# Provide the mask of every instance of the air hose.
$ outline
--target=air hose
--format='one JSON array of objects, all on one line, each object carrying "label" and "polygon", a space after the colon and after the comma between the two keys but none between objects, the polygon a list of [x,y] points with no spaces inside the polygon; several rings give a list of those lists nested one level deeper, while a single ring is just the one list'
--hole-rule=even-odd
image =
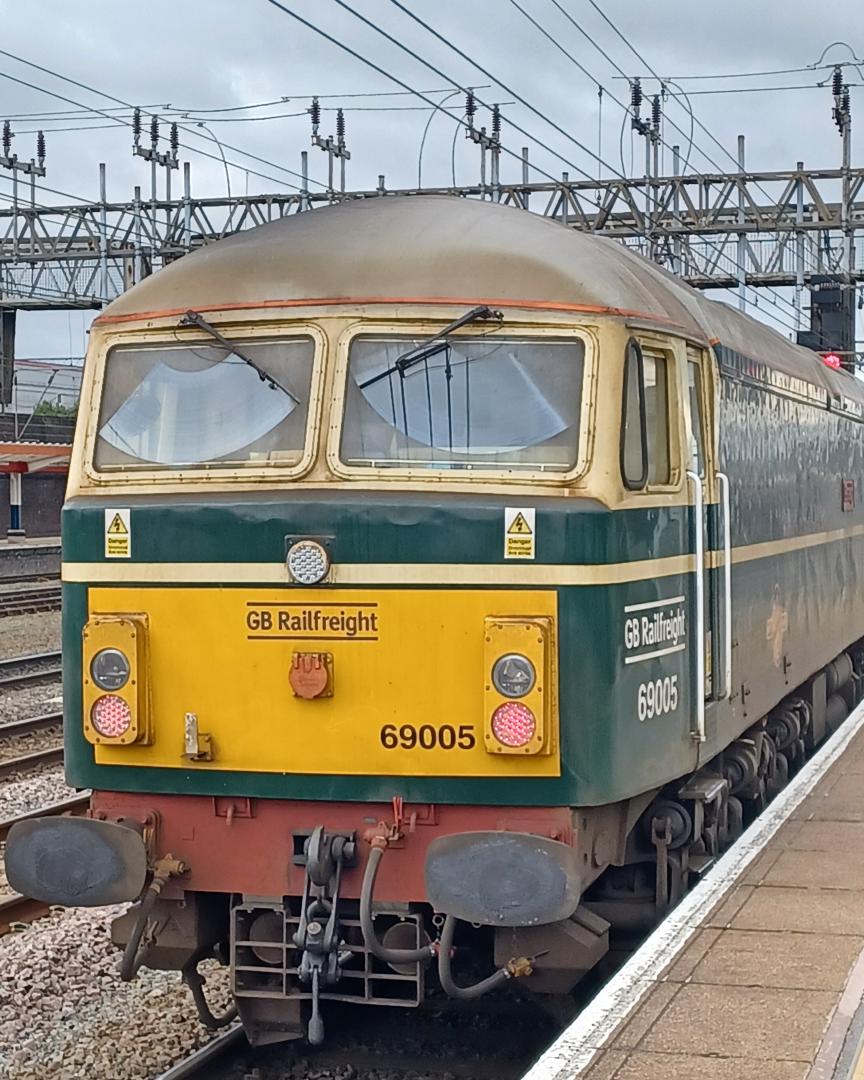
[{"label": "air hose", "polygon": [[477,983],[467,987],[459,987],[453,980],[451,969],[451,955],[457,919],[451,915],[447,915],[439,942],[415,949],[400,949],[388,948],[381,943],[375,933],[371,908],[375,884],[380,863],[386,848],[386,840],[372,840],[372,846],[365,870],[360,895],[360,922],[365,946],[377,958],[391,965],[421,962],[433,958],[437,953],[439,978],[442,988],[451,998],[469,1000],[479,997],[502,984],[509,979],[532,974],[532,962],[525,958],[514,958],[504,967]]},{"label": "air hose", "polygon": [[360,922],[365,946],[377,958],[390,965],[399,964],[414,963],[430,959],[435,955],[436,947],[430,944],[416,949],[395,949],[384,946],[375,933],[372,911],[372,898],[379,865],[383,856],[385,844],[378,844],[374,842],[365,868],[360,897]]},{"label": "air hose", "polygon": [[458,920],[453,915],[446,915],[438,950],[438,974],[442,989],[453,999],[470,1000],[478,998],[501,985],[509,979],[531,974],[533,969],[530,961],[525,958],[513,959],[505,966],[479,982],[466,987],[460,987],[454,982],[451,967],[451,956],[456,924]]},{"label": "air hose", "polygon": [[203,990],[204,979],[197,968],[197,961],[193,961],[181,970],[183,980],[189,988],[200,1020],[210,1030],[215,1030],[226,1026],[234,1020],[238,1014],[237,1005],[232,1005],[223,1014],[214,1014],[210,1008]]},{"label": "air hose", "polygon": [[120,977],[122,981],[131,981],[136,975],[141,966],[146,955],[148,946],[141,950],[140,945],[151,912],[165,885],[171,877],[177,876],[185,872],[187,868],[183,862],[175,859],[170,855],[166,855],[158,861],[154,869],[153,877],[138,910],[136,921],[129,939],[124,949],[120,967]]}]

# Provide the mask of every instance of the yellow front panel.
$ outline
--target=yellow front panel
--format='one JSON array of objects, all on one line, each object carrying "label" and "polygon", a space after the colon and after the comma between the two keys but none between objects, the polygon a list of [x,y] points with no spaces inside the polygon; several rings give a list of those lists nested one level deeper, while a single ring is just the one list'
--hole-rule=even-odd
[{"label": "yellow front panel", "polygon": [[[484,632],[486,617],[557,617],[556,592],[549,590],[409,590],[254,589],[193,588],[92,588],[89,593],[90,614],[140,612],[148,614],[152,745],[95,746],[96,763],[263,772],[359,775],[516,776],[556,776],[560,774],[557,707],[549,718],[553,754],[521,757],[487,753],[484,743],[486,670]],[[310,700],[296,695],[288,679],[297,653],[331,654],[328,689]],[[184,757],[184,723],[188,713],[197,715],[198,730],[211,736],[212,761],[191,761]]]}]

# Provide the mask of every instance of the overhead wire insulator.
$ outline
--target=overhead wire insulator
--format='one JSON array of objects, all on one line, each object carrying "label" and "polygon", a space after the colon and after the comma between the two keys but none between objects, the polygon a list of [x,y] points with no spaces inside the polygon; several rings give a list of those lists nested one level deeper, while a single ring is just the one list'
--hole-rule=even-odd
[{"label": "overhead wire insulator", "polygon": [[134,108],[132,122],[132,128],[134,144],[137,147],[140,143],[140,139],[142,132],[142,128],[141,111],[139,107]]},{"label": "overhead wire insulator", "polygon": [[661,100],[659,95],[654,95],[652,102],[652,126],[655,132],[659,132],[661,124]]},{"label": "overhead wire insulator", "polygon": [[2,140],[3,156],[8,158],[10,155],[12,138],[13,138],[10,121],[6,120],[3,124]]},{"label": "overhead wire insulator", "polygon": [[172,122],[170,130],[170,146],[172,155],[176,160],[179,150],[179,136],[178,127],[176,122]]},{"label": "overhead wire insulator", "polygon": [[155,115],[151,116],[150,133],[151,145],[154,150],[157,146],[159,138],[159,124],[157,116]]},{"label": "overhead wire insulator", "polygon": [[843,92],[842,107],[845,121],[848,123],[851,118],[851,100],[849,87],[845,87]]},{"label": "overhead wire insulator", "polygon": [[493,104],[492,113],[492,125],[491,127],[493,140],[497,143],[500,143],[501,123],[500,107],[497,103]]},{"label": "overhead wire insulator", "polygon": [[465,112],[469,128],[473,128],[473,122],[476,111],[476,100],[473,91],[469,90],[466,95]]},{"label": "overhead wire insulator", "polygon": [[336,133],[338,142],[340,146],[344,146],[345,140],[345,121],[343,109],[339,108],[337,111],[336,120]]},{"label": "overhead wire insulator", "polygon": [[319,101],[317,97],[313,97],[310,109],[308,110],[310,115],[313,135],[317,136],[321,118],[321,110]]},{"label": "overhead wire insulator", "polygon": [[37,133],[37,139],[36,143],[38,164],[40,168],[44,165],[46,154],[46,143],[44,133],[41,129]]},{"label": "overhead wire insulator", "polygon": [[832,92],[835,97],[839,97],[843,90],[843,76],[842,69],[839,65],[834,68],[832,80]]},{"label": "overhead wire insulator", "polygon": [[631,94],[631,107],[635,115],[638,115],[643,99],[643,97],[640,78],[636,77],[630,84]]}]

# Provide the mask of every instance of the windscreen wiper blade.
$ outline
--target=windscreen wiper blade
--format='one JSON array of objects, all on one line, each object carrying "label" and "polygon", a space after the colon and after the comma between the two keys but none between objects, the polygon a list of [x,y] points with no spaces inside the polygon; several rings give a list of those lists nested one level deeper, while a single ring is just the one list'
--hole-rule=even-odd
[{"label": "windscreen wiper blade", "polygon": [[426,341],[398,357],[391,367],[358,385],[358,389],[363,390],[392,375],[397,372],[401,375],[409,368],[448,348],[447,338],[455,331],[466,325],[480,320],[496,319],[499,323],[504,320],[502,312],[486,306],[477,306],[444,328]]},{"label": "windscreen wiper blade", "polygon": [[223,347],[253,369],[258,375],[260,380],[266,384],[272,389],[279,389],[291,399],[298,406],[302,403],[290,390],[262,368],[234,344],[224,337],[219,330],[206,320],[197,311],[189,310],[184,315],[179,322],[179,326],[184,327],[195,326],[208,334]]}]

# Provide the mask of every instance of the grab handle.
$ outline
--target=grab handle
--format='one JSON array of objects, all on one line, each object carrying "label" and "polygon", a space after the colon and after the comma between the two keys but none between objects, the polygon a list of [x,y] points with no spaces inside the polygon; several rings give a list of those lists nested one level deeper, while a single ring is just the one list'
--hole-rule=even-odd
[{"label": "grab handle", "polygon": [[687,478],[693,485],[694,495],[693,505],[695,530],[695,588],[696,656],[696,697],[695,729],[691,729],[691,737],[696,741],[701,742],[705,741],[705,678],[704,587],[704,572],[705,566],[703,510],[704,504],[702,481],[698,473],[688,470],[686,474]]},{"label": "grab handle", "polygon": [[724,566],[723,581],[724,645],[724,677],[722,697],[730,697],[732,685],[732,608],[731,585],[731,535],[730,512],[730,490],[728,476],[724,473],[718,471],[716,475],[720,488],[720,496],[722,505]]}]

